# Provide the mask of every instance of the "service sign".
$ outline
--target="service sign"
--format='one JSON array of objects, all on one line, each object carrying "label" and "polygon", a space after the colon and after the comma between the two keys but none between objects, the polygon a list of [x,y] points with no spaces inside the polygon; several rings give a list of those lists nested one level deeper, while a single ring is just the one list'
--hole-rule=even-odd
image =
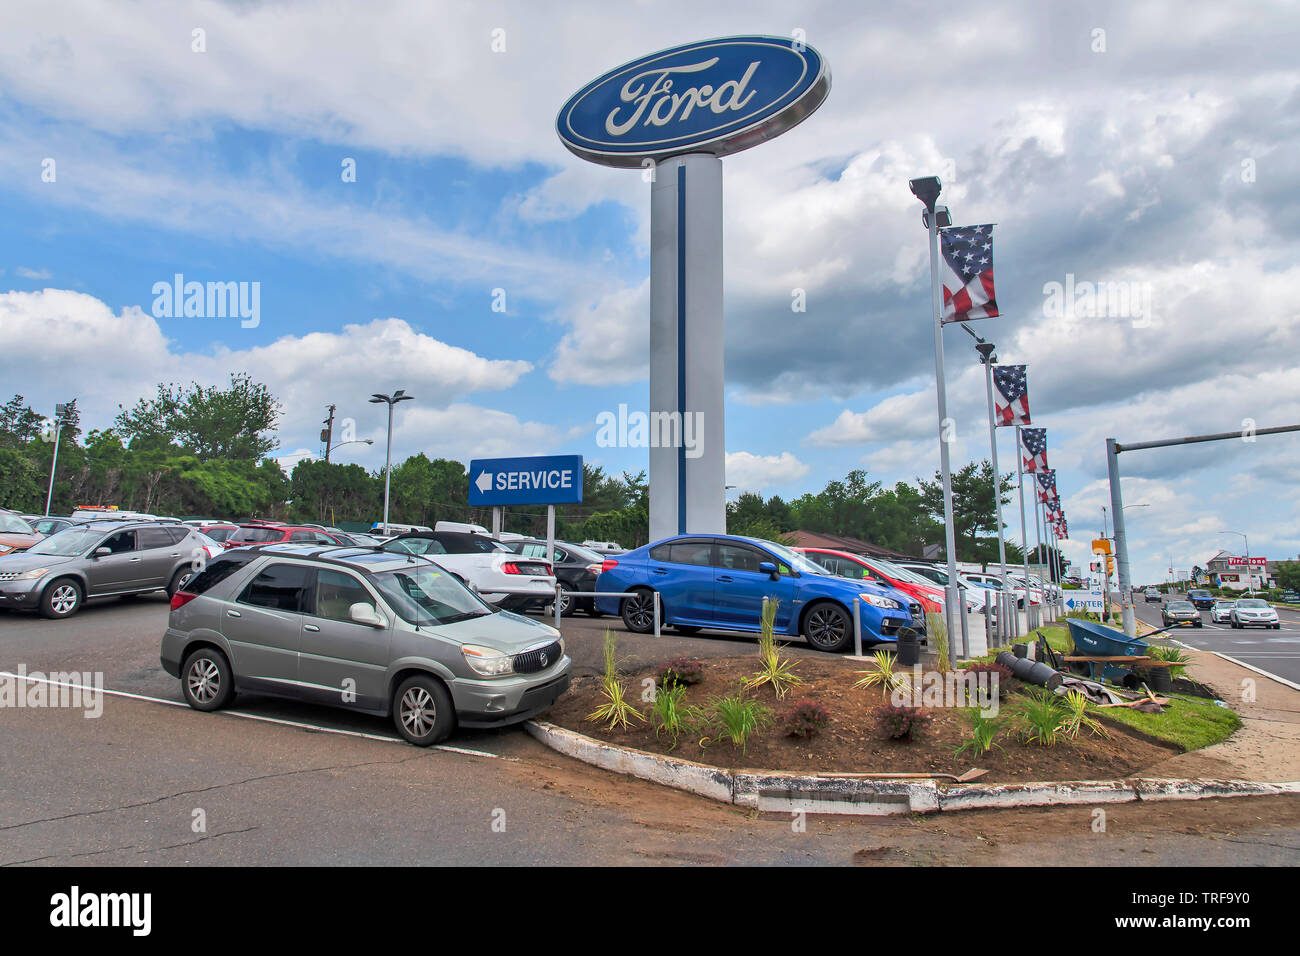
[{"label": "service sign", "polygon": [[581,455],[565,455],[471,460],[469,470],[469,486],[468,503],[473,507],[530,504],[562,504],[581,503],[583,492],[583,461]]},{"label": "service sign", "polygon": [[674,155],[699,152],[722,156],[752,147],[793,127],[819,107],[830,89],[830,73],[818,51],[791,38],[749,36],[708,40],[659,52],[621,66],[588,84],[564,105],[557,119],[557,132],[567,148],[582,158],[609,166],[636,167]]}]

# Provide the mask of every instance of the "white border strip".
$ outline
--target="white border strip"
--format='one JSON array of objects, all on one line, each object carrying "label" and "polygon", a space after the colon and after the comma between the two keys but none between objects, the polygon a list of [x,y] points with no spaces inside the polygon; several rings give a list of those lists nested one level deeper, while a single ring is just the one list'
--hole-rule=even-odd
[{"label": "white border strip", "polygon": [[[402,738],[322,726],[303,722],[227,710],[212,712],[220,715],[269,723],[317,732],[360,738],[390,743],[406,744]],[[48,679],[16,674],[6,671],[0,671],[0,676],[53,686],[66,687],[146,702],[190,709],[186,703],[104,688],[54,681]],[[445,745],[433,745],[432,749],[472,756],[511,760],[516,759],[476,750]]]}]

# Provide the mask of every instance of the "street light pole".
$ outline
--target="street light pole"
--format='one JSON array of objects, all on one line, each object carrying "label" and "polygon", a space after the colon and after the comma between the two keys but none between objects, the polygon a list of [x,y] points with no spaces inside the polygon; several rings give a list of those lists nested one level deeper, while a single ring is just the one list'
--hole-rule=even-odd
[{"label": "street light pole", "polygon": [[50,513],[59,446],[62,425],[67,411],[68,404],[56,404],[56,427],[49,485],[45,510],[45,516],[48,517]]},{"label": "street light pole", "polygon": [[391,467],[391,453],[393,409],[396,404],[402,401],[412,400],[413,396],[406,395],[403,389],[398,389],[390,396],[378,393],[373,393],[370,403],[386,403],[388,408],[387,444],[385,472],[384,507],[383,523],[385,536],[389,535],[389,514]]},{"label": "street light pole", "polygon": [[[986,341],[975,333],[967,326],[963,325],[964,329],[977,340],[976,348],[986,372],[986,387],[989,422],[993,485],[1000,572],[1003,592],[1009,591],[1009,580],[1007,574],[1005,544],[1003,534],[1003,523],[997,445],[997,430],[993,393],[993,375],[992,370],[997,358],[994,344]],[[1009,623],[1000,617],[999,622],[1001,631],[1009,638],[1011,634]],[[1011,607],[1014,613],[1014,600]]]}]

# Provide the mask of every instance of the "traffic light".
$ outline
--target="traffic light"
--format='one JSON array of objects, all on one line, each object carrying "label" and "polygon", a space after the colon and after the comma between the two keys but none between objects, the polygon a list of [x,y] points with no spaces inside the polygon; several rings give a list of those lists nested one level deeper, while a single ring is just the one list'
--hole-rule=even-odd
[{"label": "traffic light", "polygon": [[1115,574],[1115,558],[1111,555],[1107,555],[1106,560],[1107,572],[1108,576]]}]

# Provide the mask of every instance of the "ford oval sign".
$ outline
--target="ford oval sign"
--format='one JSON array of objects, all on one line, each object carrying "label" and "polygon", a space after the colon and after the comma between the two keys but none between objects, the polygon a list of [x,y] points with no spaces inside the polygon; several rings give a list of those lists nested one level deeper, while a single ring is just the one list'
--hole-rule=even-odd
[{"label": "ford oval sign", "polygon": [[673,155],[696,152],[721,156],[752,147],[793,127],[819,107],[829,91],[830,74],[822,55],[807,45],[789,38],[754,36],[708,40],[655,53],[615,69],[584,87],[563,106],[557,120],[557,132],[567,148],[584,159],[611,166],[636,167]]}]

